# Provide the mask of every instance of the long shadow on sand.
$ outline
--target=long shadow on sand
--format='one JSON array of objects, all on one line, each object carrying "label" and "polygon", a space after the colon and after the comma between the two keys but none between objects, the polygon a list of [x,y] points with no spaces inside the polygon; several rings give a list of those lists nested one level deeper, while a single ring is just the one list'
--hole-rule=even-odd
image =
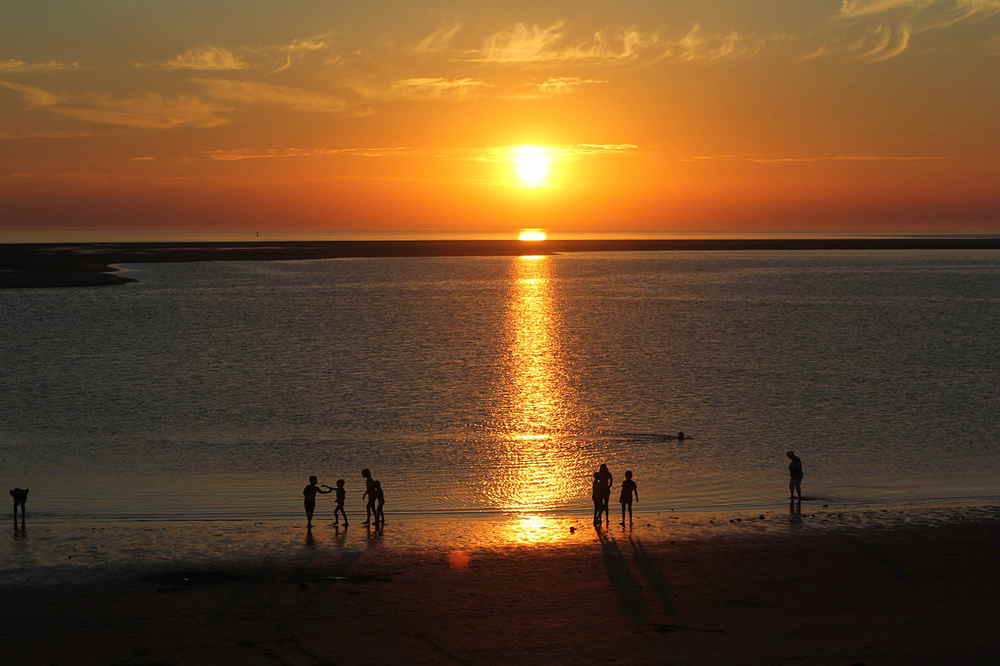
[{"label": "long shadow on sand", "polygon": [[608,577],[616,594],[619,607],[624,616],[640,627],[644,626],[648,620],[648,610],[643,595],[641,586],[637,579],[632,575],[625,557],[614,539],[598,527],[596,531],[601,544],[602,555]]}]

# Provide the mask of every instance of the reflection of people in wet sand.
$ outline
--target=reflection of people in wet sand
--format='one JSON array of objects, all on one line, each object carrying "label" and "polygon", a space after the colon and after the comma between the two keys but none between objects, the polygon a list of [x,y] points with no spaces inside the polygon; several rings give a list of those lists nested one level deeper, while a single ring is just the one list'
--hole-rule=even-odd
[{"label": "reflection of people in wet sand", "polygon": [[789,506],[790,518],[790,522],[793,526],[800,527],[802,522],[801,505],[801,501],[797,502],[793,499],[790,499]]},{"label": "reflection of people in wet sand", "polygon": [[375,480],[373,485],[375,498],[375,508],[374,515],[376,524],[384,524],[385,521],[383,508],[385,501],[383,489],[380,481]]},{"label": "reflection of people in wet sand", "polygon": [[311,530],[312,524],[312,519],[316,505],[316,494],[329,494],[333,489],[325,485],[321,488],[318,484],[318,480],[316,476],[310,476],[308,485],[303,489],[304,505],[307,518],[307,528]]},{"label": "reflection of people in wet sand", "polygon": [[339,527],[339,517],[342,516],[345,528],[349,525],[344,506],[346,498],[345,483],[344,479],[338,479],[336,483],[335,494],[336,506],[334,512],[334,525]]},{"label": "reflection of people in wet sand", "polygon": [[793,451],[788,451],[786,455],[791,461],[788,466],[790,478],[789,483],[790,500],[795,498],[797,493],[797,498],[800,502],[802,498],[801,486],[801,482],[804,475],[802,461]]},{"label": "reflection of people in wet sand", "polygon": [[638,493],[637,484],[632,479],[632,471],[625,471],[625,481],[621,484],[620,499],[622,510],[622,518],[621,525],[625,526],[625,520],[626,506],[628,510],[629,525],[633,525],[632,512],[633,495],[636,502],[638,501]]},{"label": "reflection of people in wet sand", "polygon": [[594,472],[592,486],[592,498],[594,509],[593,521],[595,525],[600,524],[601,518],[601,514],[603,510],[603,498],[602,489],[600,481],[600,476],[598,472]]},{"label": "reflection of people in wet sand", "polygon": [[609,524],[609,503],[613,481],[613,477],[606,464],[602,463],[599,468],[598,472],[602,503],[602,510],[604,514],[606,523]]},{"label": "reflection of people in wet sand", "polygon": [[375,492],[375,481],[372,477],[370,470],[366,468],[361,472],[366,484],[366,489],[361,499],[366,499],[366,521],[362,524],[371,525],[373,514],[375,514],[376,503]]}]

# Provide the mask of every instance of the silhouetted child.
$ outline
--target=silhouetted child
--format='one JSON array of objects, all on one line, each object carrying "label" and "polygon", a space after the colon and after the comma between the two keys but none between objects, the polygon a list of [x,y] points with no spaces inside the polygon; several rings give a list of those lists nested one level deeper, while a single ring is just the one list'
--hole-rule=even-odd
[{"label": "silhouetted child", "polygon": [[316,494],[327,494],[333,491],[329,486],[324,485],[325,490],[321,489],[318,484],[318,480],[316,476],[310,476],[308,485],[303,489],[304,505],[307,518],[307,528],[311,530],[312,524],[312,519],[316,505]]},{"label": "silhouetted child", "polygon": [[609,504],[613,482],[613,477],[606,464],[602,463],[599,468],[598,473],[602,496],[603,511],[606,523],[609,524]]},{"label": "silhouetted child", "polygon": [[385,502],[383,489],[380,481],[376,480],[373,485],[374,486],[375,502],[375,520],[376,524],[385,524],[383,507]]},{"label": "silhouetted child", "polygon": [[625,471],[625,481],[621,483],[620,500],[622,511],[622,518],[621,525],[625,526],[625,520],[626,506],[628,510],[629,525],[633,525],[632,510],[633,495],[636,502],[638,501],[638,492],[637,485],[632,479],[632,471]]},{"label": "silhouetted child", "polygon": [[802,461],[793,451],[788,451],[786,454],[790,461],[788,468],[790,477],[789,484],[790,500],[795,499],[797,492],[797,497],[800,502],[802,498],[801,487],[801,482],[804,475]]},{"label": "silhouetted child", "polygon": [[361,498],[366,499],[366,521],[362,524],[371,525],[373,514],[375,514],[375,506],[376,497],[375,493],[374,480],[369,469],[365,468],[361,472],[366,484],[366,489]]},{"label": "silhouetted child", "polygon": [[16,525],[18,508],[19,506],[21,510],[22,524],[25,520],[26,502],[29,490],[30,489],[12,488],[9,492],[13,500],[13,506],[14,520]]},{"label": "silhouetted child", "polygon": [[598,474],[596,471],[593,475],[592,492],[592,498],[594,509],[593,521],[595,525],[599,525],[601,520],[600,516],[603,509],[603,498],[599,472]]},{"label": "silhouetted child", "polygon": [[338,479],[336,483],[336,496],[335,494],[336,506],[334,512],[334,525],[339,525],[339,516],[343,517],[344,526],[347,527],[349,525],[344,506],[346,498],[345,483],[344,479]]}]

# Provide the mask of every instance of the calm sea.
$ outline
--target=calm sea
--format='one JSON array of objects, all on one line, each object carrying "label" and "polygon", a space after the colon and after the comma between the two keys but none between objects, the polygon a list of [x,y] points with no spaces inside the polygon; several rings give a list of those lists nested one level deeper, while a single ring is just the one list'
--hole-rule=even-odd
[{"label": "calm sea", "polygon": [[[327,484],[346,479],[349,511],[361,509],[361,468],[370,467],[386,489],[388,514],[587,512],[591,473],[604,461],[619,480],[632,469],[644,510],[774,507],[787,493],[786,449],[795,449],[805,462],[805,495],[824,502],[860,505],[1000,496],[1000,445],[996,420],[1000,403],[1000,251],[875,252],[602,253],[510,258],[412,258],[132,265],[125,267],[140,283],[108,288],[0,291],[0,479],[7,487],[29,486],[31,517],[147,519],[301,519],[301,489],[311,473]],[[692,437],[682,443],[670,437],[680,430]]]}]

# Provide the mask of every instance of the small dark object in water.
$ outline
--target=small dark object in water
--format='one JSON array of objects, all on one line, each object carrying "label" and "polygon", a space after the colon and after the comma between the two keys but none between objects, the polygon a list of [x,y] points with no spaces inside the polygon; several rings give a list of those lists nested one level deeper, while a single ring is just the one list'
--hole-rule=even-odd
[{"label": "small dark object in water", "polygon": [[576,529],[575,527],[571,526],[569,529],[570,533],[575,533]]}]

